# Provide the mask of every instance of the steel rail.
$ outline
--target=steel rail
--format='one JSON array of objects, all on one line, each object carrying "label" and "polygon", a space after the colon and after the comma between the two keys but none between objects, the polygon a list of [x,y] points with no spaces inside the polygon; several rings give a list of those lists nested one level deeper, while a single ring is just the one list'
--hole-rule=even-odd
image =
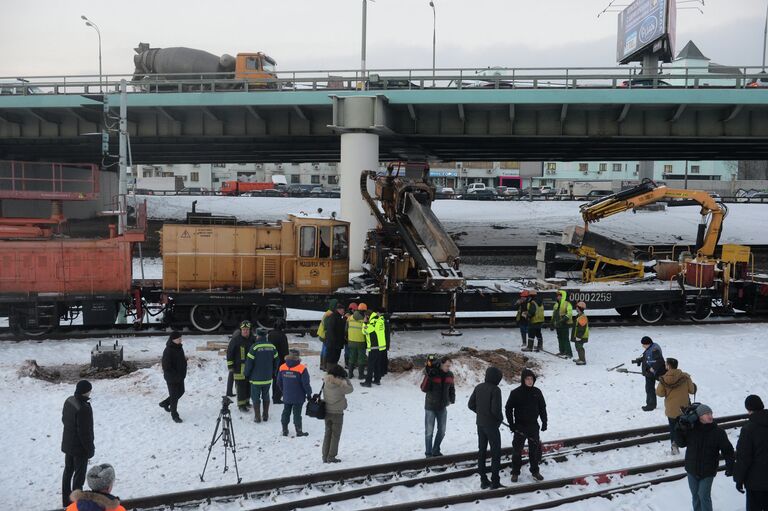
[{"label": "steel rail", "polygon": [[[447,468],[456,464],[475,461],[477,456],[476,451],[433,458],[423,458],[383,464],[277,478],[269,480],[256,481],[239,484],[190,490],[180,492],[134,498],[121,502],[128,509],[147,509],[190,502],[207,501],[222,498],[237,498],[260,493],[265,493],[281,488],[287,489],[321,483],[335,483],[386,475],[397,475],[408,471]],[[558,450],[583,444],[618,440],[662,433],[668,430],[668,425],[657,426],[589,435],[562,439],[542,443],[542,450],[549,457],[554,457]],[[742,414],[721,417],[716,419],[717,423],[726,425],[743,420],[748,416]],[[512,456],[512,447],[502,448],[502,456]]]}]

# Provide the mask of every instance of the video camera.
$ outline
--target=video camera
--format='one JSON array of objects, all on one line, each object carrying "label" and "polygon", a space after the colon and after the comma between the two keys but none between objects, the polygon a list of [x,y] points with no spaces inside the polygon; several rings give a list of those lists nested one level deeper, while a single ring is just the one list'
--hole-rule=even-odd
[{"label": "video camera", "polygon": [[677,428],[684,431],[688,431],[692,430],[697,422],[699,422],[699,418],[697,410],[701,403],[693,403],[686,407],[681,407],[681,414],[678,418],[677,424]]},{"label": "video camera", "polygon": [[425,374],[430,375],[440,368],[440,357],[435,354],[431,354],[427,355],[425,363]]},{"label": "video camera", "polygon": [[228,411],[230,406],[233,402],[229,397],[225,395],[226,396],[222,396],[222,407],[221,411],[224,412]]},{"label": "video camera", "polygon": [[638,357],[640,358],[634,359],[630,362],[633,363],[637,365],[638,367],[642,365],[643,357]]}]

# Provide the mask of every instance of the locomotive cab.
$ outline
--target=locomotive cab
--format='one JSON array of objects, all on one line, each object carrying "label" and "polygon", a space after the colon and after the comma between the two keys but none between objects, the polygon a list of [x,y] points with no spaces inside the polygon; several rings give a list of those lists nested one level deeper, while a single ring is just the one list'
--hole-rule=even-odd
[{"label": "locomotive cab", "polygon": [[294,289],[299,292],[330,292],[349,283],[349,224],[334,219],[290,216],[290,219],[294,225],[295,246],[296,248]]}]

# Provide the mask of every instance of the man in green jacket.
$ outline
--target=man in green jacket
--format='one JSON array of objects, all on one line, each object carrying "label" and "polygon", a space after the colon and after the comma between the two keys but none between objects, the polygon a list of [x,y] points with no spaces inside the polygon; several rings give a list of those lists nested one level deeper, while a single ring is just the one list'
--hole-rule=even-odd
[{"label": "man in green jacket", "polygon": [[553,307],[552,320],[552,326],[556,331],[558,342],[558,357],[566,359],[570,359],[573,355],[570,344],[570,330],[573,324],[573,311],[571,303],[567,299],[567,292],[563,290],[558,290],[558,298]]}]

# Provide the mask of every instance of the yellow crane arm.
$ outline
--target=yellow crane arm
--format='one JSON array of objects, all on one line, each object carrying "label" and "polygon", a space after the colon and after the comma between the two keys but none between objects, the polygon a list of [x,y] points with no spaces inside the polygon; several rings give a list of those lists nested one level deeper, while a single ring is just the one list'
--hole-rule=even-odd
[{"label": "yellow crane arm", "polygon": [[[701,218],[697,235],[697,255],[712,257],[720,237],[723,221],[727,210],[725,206],[715,201],[707,192],[698,190],[675,189],[657,185],[648,179],[634,188],[601,198],[581,206],[580,211],[587,229],[589,223],[596,222],[606,217],[653,203],[666,198],[693,200],[701,207]],[[707,218],[711,214],[711,220],[707,227]]]}]

